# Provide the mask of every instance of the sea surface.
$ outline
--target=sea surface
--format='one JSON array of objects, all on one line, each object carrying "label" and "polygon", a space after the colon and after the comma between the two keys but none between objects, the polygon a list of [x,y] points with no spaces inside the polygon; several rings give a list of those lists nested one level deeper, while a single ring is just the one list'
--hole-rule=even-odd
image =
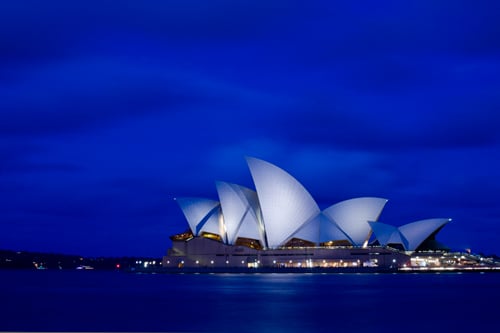
[{"label": "sea surface", "polygon": [[71,331],[170,332],[410,332],[500,332],[500,273],[382,274],[145,274],[97,271],[28,271],[0,270],[0,331]]}]

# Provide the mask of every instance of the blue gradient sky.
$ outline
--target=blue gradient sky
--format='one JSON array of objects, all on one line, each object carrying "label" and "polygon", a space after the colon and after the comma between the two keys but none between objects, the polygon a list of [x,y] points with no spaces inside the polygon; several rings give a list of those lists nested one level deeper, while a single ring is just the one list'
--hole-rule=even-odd
[{"label": "blue gradient sky", "polygon": [[215,179],[253,187],[244,156],[263,158],[287,170],[306,187],[322,207],[357,196],[380,196],[390,199],[379,221],[397,225],[432,217],[453,217],[437,238],[455,249],[472,248],[474,252],[500,253],[500,40],[499,1],[436,1],[228,1],[19,1],[3,2],[0,6],[0,248],[77,253],[84,255],[162,255],[169,245],[168,235],[186,230],[187,224],[172,198],[184,196],[216,197]]}]

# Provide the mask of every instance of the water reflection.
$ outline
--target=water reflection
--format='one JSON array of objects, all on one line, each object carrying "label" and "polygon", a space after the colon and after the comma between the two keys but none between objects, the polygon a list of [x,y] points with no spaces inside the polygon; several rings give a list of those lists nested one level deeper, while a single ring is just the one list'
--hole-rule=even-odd
[{"label": "water reflection", "polygon": [[408,332],[451,330],[462,332],[473,329],[479,321],[482,328],[494,328],[497,309],[488,301],[500,297],[500,274],[333,274],[228,274],[140,275],[100,272],[4,271],[0,288],[2,321],[0,331],[105,331],[262,332],[361,332],[386,332],[389,327],[398,327]]}]

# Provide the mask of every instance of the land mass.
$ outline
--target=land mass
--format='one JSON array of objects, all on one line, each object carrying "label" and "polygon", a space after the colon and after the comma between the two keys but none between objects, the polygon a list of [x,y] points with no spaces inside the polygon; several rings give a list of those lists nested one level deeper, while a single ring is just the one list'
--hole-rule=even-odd
[{"label": "land mass", "polygon": [[87,269],[110,270],[129,270],[141,267],[161,267],[161,258],[145,257],[86,257],[78,255],[72,255],[56,253],[48,253],[24,251],[0,250],[0,269]]}]

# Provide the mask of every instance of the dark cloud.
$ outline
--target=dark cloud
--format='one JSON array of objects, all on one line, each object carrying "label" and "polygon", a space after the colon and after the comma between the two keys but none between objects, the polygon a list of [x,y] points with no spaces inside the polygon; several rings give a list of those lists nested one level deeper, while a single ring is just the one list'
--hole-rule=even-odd
[{"label": "dark cloud", "polygon": [[326,99],[324,96],[310,97],[300,104],[301,108],[293,110],[286,115],[278,114],[273,124],[278,124],[277,135],[284,136],[298,143],[307,143],[319,145],[376,150],[400,150],[428,148],[432,149],[475,146],[486,146],[498,143],[500,136],[495,129],[500,119],[497,111],[500,106],[500,102],[496,96],[474,96],[472,92],[450,96],[439,96],[429,95],[419,96],[359,97],[332,96]]},{"label": "dark cloud", "polygon": [[144,40],[151,39],[163,44],[174,42],[183,44],[202,41],[209,43],[229,40],[233,41],[248,38],[255,38],[267,33],[265,27],[272,26],[276,15],[286,13],[289,7],[285,2],[276,1],[263,5],[248,1],[235,3],[230,1],[190,1],[189,4],[182,1],[154,1],[148,4],[137,1],[123,3],[114,1],[80,1],[69,3],[62,1],[55,1],[48,3],[41,3],[37,1],[21,1],[3,5],[0,23],[2,46],[1,59],[5,62],[11,63],[48,61],[52,58],[59,59],[76,54],[89,53],[85,48],[105,40],[113,44],[125,36],[137,42],[137,38]]},{"label": "dark cloud", "polygon": [[165,75],[160,75],[151,68],[144,69],[118,66],[115,63],[93,59],[95,61],[77,61],[59,66],[46,67],[21,82],[4,87],[1,93],[1,106],[3,111],[0,117],[0,128],[3,135],[21,135],[71,131],[82,127],[105,124],[114,119],[160,111],[171,111],[180,105],[197,103],[202,97],[191,89],[181,87],[185,84]]}]

